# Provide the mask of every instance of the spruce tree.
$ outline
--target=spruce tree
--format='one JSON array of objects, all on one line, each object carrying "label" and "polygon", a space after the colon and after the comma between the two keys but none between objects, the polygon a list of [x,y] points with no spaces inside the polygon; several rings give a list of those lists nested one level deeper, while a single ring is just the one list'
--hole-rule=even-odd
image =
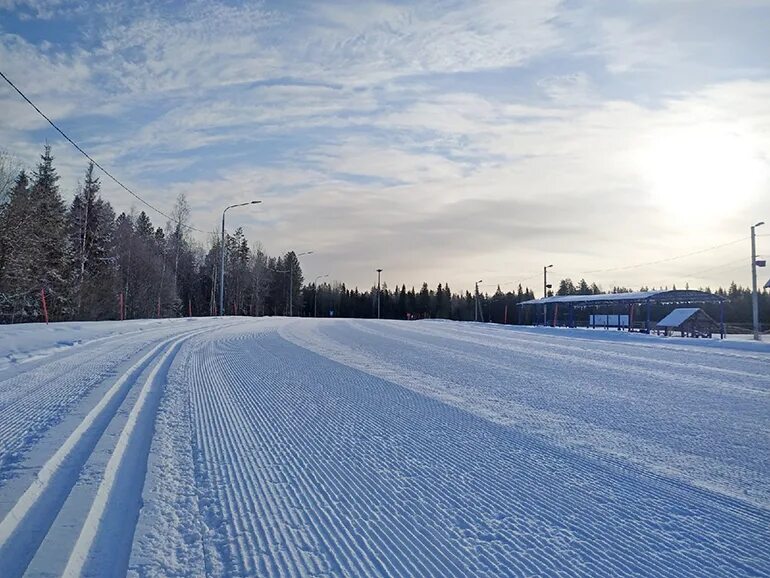
[{"label": "spruce tree", "polygon": [[66,209],[59,191],[58,183],[59,177],[53,165],[53,158],[50,145],[46,144],[40,161],[35,171],[31,189],[32,219],[23,229],[33,238],[34,248],[28,255],[32,272],[30,291],[39,291],[42,287],[46,292],[49,314],[52,319],[63,319],[70,313],[70,282],[72,273],[69,249],[66,242]]}]

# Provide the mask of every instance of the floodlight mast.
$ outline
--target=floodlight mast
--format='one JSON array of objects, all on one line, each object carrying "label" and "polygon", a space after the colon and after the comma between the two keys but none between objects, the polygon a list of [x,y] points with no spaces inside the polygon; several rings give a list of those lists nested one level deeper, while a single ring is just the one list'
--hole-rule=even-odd
[{"label": "floodlight mast", "polygon": [[[289,303],[289,316],[293,318],[293,275],[294,267],[293,263],[290,267],[290,280]],[[298,257],[305,255],[309,255],[314,253],[314,251],[310,250],[295,255],[295,261],[299,262]]]},{"label": "floodlight mast", "polygon": [[231,205],[225,208],[222,214],[221,245],[220,281],[219,306],[218,314],[224,316],[224,277],[225,255],[225,214],[229,209],[253,204],[260,204],[262,200],[252,200],[252,201]]},{"label": "floodlight mast", "polygon": [[756,253],[756,228],[765,224],[762,220],[751,227],[751,264],[752,286],[752,310],[753,332],[753,339],[757,341],[761,341],[761,330],[759,320],[758,291],[757,286],[757,266],[764,266],[764,263],[758,265]]},{"label": "floodlight mast", "polygon": [[[543,267],[543,272],[544,290],[543,297],[544,299],[548,297],[547,290],[552,286],[547,283],[547,270],[553,267],[553,264]],[[543,322],[544,326],[548,325],[547,324],[547,305],[545,302],[543,305],[543,316],[544,314]]]},{"label": "floodlight mast", "polygon": [[316,276],[313,282],[314,290],[314,317],[317,317],[317,296],[318,290],[317,283],[319,279],[329,277],[329,274],[323,274]]},{"label": "floodlight mast", "polygon": [[478,284],[483,282],[483,280],[478,280],[475,284],[475,313],[474,320],[477,321],[479,320],[479,315],[481,318],[482,323],[483,321],[483,312],[481,312],[480,303]]}]

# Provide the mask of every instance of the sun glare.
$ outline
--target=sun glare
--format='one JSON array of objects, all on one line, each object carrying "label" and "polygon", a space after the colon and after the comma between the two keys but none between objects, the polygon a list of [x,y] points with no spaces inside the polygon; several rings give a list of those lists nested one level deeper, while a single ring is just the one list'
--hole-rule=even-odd
[{"label": "sun glare", "polygon": [[656,134],[642,157],[642,170],[653,202],[667,213],[674,217],[684,211],[704,218],[715,217],[738,210],[758,194],[767,176],[767,168],[759,157],[757,148],[752,141],[751,137],[712,128],[685,128],[662,131]]}]

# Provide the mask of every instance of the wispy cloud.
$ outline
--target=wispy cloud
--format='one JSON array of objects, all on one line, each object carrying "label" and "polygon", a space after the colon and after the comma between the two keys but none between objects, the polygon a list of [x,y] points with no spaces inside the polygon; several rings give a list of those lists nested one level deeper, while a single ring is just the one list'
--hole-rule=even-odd
[{"label": "wispy cloud", "polygon": [[[169,205],[181,190],[189,195],[197,226],[214,229],[219,208],[230,201],[259,196],[267,201],[257,211],[232,217],[271,251],[310,247],[317,251],[312,264],[354,283],[368,283],[368,271],[375,260],[400,281],[448,281],[460,289],[470,274],[499,279],[526,276],[547,260],[560,261],[560,272],[571,275],[742,236],[745,222],[770,211],[770,87],[769,50],[760,25],[770,14],[764,2],[622,0],[614,4],[522,1],[225,3],[220,2],[101,4],[78,2],[0,0],[0,59],[2,70],[102,161],[161,206]],[[0,139],[31,166],[44,139],[57,140],[42,121],[11,92],[0,90]],[[73,187],[85,164],[64,145],[54,148],[64,180]],[[628,285],[649,282],[650,270],[596,278]],[[122,210],[131,203],[105,180],[104,193]],[[681,284],[680,269],[661,267],[655,272]],[[689,272],[706,265],[707,255],[687,263]],[[682,226],[682,215],[694,206],[693,226]],[[720,199],[716,185],[729,190]]]}]

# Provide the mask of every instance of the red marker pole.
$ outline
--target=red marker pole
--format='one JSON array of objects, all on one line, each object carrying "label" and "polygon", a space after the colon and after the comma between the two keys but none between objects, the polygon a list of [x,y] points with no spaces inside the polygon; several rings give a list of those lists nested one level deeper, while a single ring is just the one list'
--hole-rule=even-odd
[{"label": "red marker pole", "polygon": [[122,321],[124,318],[123,292],[119,292],[118,301],[119,308],[118,315],[118,319]]},{"label": "red marker pole", "polygon": [[191,301],[192,300],[188,299],[188,317],[192,317],[191,306]]},{"label": "red marker pole", "polygon": [[504,324],[507,324],[508,314],[508,306],[506,303],[504,310]]},{"label": "red marker pole", "polygon": [[44,315],[46,326],[49,322],[49,320],[47,306],[44,288],[41,288],[41,296]]}]

